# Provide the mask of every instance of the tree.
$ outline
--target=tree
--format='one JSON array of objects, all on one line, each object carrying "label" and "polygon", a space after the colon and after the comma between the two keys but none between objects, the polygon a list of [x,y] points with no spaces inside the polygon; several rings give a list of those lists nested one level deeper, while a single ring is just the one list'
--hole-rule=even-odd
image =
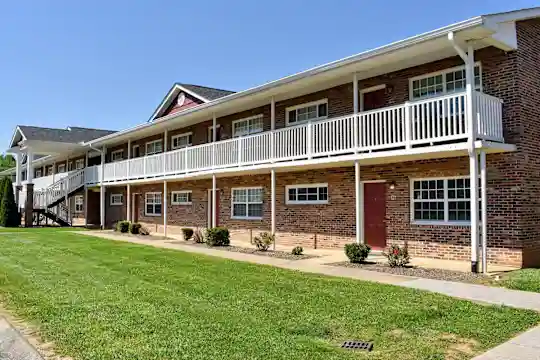
[{"label": "tree", "polygon": [[15,161],[13,157],[11,155],[7,154],[5,155],[0,155],[0,171],[6,170],[11,168],[15,167]]},{"label": "tree", "polygon": [[6,177],[3,177],[0,181],[0,205],[1,207],[1,203],[4,196],[4,189],[6,185],[8,179],[7,175]]},{"label": "tree", "polygon": [[3,181],[2,195],[2,200],[0,204],[0,226],[9,227],[19,227],[21,219],[16,205],[15,200],[12,181],[9,177],[5,177]]}]

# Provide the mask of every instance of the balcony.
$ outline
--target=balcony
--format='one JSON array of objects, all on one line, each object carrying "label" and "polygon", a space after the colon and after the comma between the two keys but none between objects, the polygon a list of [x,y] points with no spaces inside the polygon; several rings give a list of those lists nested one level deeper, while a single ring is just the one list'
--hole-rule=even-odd
[{"label": "balcony", "polygon": [[[139,179],[191,174],[221,169],[255,165],[297,161],[359,153],[379,152],[394,150],[432,147],[436,145],[468,141],[468,120],[465,112],[467,99],[464,92],[462,92],[359,113],[337,118],[329,119],[233,139],[189,147],[164,153],[105,164],[103,182],[108,183]],[[499,142],[503,142],[502,113],[502,100],[489,95],[477,92],[474,94],[476,102],[477,139]],[[89,184],[98,184],[101,180],[101,165],[86,168],[85,180]]]}]

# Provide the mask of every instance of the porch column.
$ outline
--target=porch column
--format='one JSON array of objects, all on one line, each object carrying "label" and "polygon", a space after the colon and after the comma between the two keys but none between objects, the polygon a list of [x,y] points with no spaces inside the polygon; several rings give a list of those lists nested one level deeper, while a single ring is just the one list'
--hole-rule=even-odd
[{"label": "porch column", "polygon": [[88,188],[86,184],[85,183],[84,190],[84,213],[85,223],[85,227],[88,227]]},{"label": "porch column", "polygon": [[127,210],[126,208],[127,213],[126,215],[127,221],[131,221],[131,188],[130,184],[127,184]]},{"label": "porch column", "polygon": [[167,235],[167,214],[168,200],[167,181],[164,181],[163,196],[163,218],[164,234],[165,238]]},{"label": "porch column", "polygon": [[53,179],[52,177],[53,184],[55,181],[55,177],[57,169],[56,168],[56,161],[53,161],[53,166],[52,164],[53,170],[52,168],[52,173]]},{"label": "porch column", "polygon": [[487,242],[488,244],[487,225],[488,220],[487,213],[487,174],[486,155],[485,151],[480,151],[480,171],[481,183],[480,187],[481,193],[481,212],[482,254],[482,270],[484,274],[487,274]]},{"label": "porch column", "polygon": [[165,173],[166,171],[166,154],[165,154],[168,150],[168,130],[166,130],[164,131],[163,152],[163,156],[162,160],[163,164],[162,172]]},{"label": "porch column", "polygon": [[89,159],[89,152],[87,151],[85,155],[85,162],[83,168],[84,168],[88,167]]},{"label": "porch column", "polygon": [[[271,234],[275,236],[276,230],[276,193],[275,195],[276,189],[276,173],[275,169],[272,169],[271,172]],[[276,244],[274,240],[273,246],[273,250],[275,250]]]},{"label": "porch column", "polygon": [[358,113],[359,111],[359,96],[358,81],[358,77],[357,73],[354,73],[353,76],[353,110],[354,114]]},{"label": "porch column", "polygon": [[363,222],[363,216],[362,197],[361,199],[362,192],[362,188],[360,167],[359,160],[355,160],[355,199],[356,221],[356,242],[360,244],[364,243]]},{"label": "porch column", "polygon": [[216,190],[216,176],[214,173],[212,176],[212,220],[211,218],[212,227],[216,227],[217,221],[217,211],[216,207],[217,203]]},{"label": "porch column", "polygon": [[34,176],[34,173],[32,164],[33,160],[33,154],[30,148],[27,151],[27,161],[26,165],[27,177],[27,182],[31,184]]},{"label": "porch column", "polygon": [[103,146],[102,150],[101,151],[101,169],[100,190],[100,225],[102,229],[105,229],[105,195],[104,176],[104,172],[106,153],[106,146]]},{"label": "porch column", "polygon": [[22,158],[21,154],[19,152],[15,154],[16,168],[16,186],[20,186],[22,181],[22,165],[21,167]]},{"label": "porch column", "polygon": [[275,133],[274,135],[275,127],[275,99],[273,95],[271,98],[271,102],[270,107],[271,105],[270,111],[271,130],[270,145],[270,156],[271,162],[274,162],[275,154],[275,138],[274,140]]}]

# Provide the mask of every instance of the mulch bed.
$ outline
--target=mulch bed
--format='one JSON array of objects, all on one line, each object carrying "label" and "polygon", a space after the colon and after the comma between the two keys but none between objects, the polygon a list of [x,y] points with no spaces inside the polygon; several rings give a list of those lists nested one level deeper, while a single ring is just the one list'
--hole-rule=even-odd
[{"label": "mulch bed", "polygon": [[400,275],[423,278],[471,283],[484,283],[492,277],[478,273],[464,272],[448,270],[417,267],[395,267],[393,268],[385,264],[372,262],[359,263],[341,262],[336,263],[330,263],[325,265],[337,266],[382,272],[396,275]]},{"label": "mulch bed", "polygon": [[268,250],[269,251],[260,251],[254,248],[248,248],[236,246],[232,246],[210,247],[203,243],[196,243],[189,241],[169,241],[169,243],[194,246],[211,248],[217,250],[221,250],[226,251],[243,253],[264,256],[273,257],[282,259],[293,260],[302,260],[319,257],[318,256],[305,254],[299,255],[294,255],[289,252]]}]

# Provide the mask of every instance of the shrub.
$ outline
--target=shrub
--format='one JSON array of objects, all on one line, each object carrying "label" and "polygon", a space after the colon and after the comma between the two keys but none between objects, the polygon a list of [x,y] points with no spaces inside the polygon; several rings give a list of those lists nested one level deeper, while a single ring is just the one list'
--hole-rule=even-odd
[{"label": "shrub", "polygon": [[270,245],[274,243],[275,239],[275,235],[273,235],[267,232],[261,232],[258,237],[257,235],[253,240],[253,241],[259,251],[266,251],[269,249]]},{"label": "shrub", "polygon": [[116,226],[117,226],[117,231],[118,231],[122,233],[128,233],[130,228],[130,223],[131,222],[123,220],[125,221],[119,221]]},{"label": "shrub", "polygon": [[150,234],[150,233],[149,229],[144,226],[140,225],[142,226],[139,229],[139,235],[145,235],[145,236]]},{"label": "shrub", "polygon": [[365,244],[362,244],[353,243],[349,244],[345,244],[345,252],[351,263],[360,263],[364,261],[368,256],[371,250],[370,246]]},{"label": "shrub", "polygon": [[194,233],[193,235],[193,239],[195,243],[204,243],[204,236],[202,232],[202,231],[197,229]]},{"label": "shrub", "polygon": [[187,241],[191,239],[194,233],[193,229],[189,228],[184,228],[180,229],[182,230],[184,240]]},{"label": "shrub", "polygon": [[206,242],[208,246],[227,246],[230,244],[229,233],[228,229],[223,227],[215,227],[207,229],[206,236]]},{"label": "shrub", "polygon": [[129,228],[129,232],[132,234],[140,234],[140,231],[142,227],[142,225],[138,223],[130,223]]},{"label": "shrub", "polygon": [[21,219],[15,200],[13,186],[11,179],[6,176],[2,182],[3,187],[0,188],[2,195],[2,199],[0,203],[0,226],[9,227],[17,227],[21,224]]},{"label": "shrub", "polygon": [[291,252],[293,256],[294,255],[302,255],[303,253],[303,248],[301,246],[297,246],[293,248]]},{"label": "shrub", "polygon": [[387,258],[389,267],[403,267],[410,262],[410,257],[408,253],[408,249],[406,246],[402,248],[397,245],[393,245],[389,247],[387,252],[383,252],[383,255]]}]

